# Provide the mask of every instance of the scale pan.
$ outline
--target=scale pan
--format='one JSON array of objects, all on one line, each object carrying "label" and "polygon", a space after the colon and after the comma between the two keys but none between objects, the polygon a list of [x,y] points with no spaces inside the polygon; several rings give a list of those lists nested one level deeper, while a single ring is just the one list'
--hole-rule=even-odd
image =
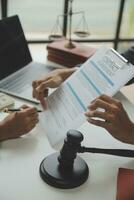
[{"label": "scale pan", "polygon": [[76,31],[73,33],[79,37],[84,37],[82,38],[87,37],[90,35],[89,32],[83,31]]},{"label": "scale pan", "polygon": [[63,36],[61,35],[55,34],[51,34],[53,35],[49,35],[49,39],[52,40],[58,40],[63,38]]}]

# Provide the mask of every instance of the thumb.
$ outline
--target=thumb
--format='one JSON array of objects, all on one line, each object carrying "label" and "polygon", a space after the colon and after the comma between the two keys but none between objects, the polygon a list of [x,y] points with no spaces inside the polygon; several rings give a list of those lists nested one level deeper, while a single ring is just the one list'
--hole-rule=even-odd
[{"label": "thumb", "polygon": [[47,108],[47,104],[46,101],[44,97],[44,94],[42,92],[39,96],[39,100],[44,110],[48,109]]}]

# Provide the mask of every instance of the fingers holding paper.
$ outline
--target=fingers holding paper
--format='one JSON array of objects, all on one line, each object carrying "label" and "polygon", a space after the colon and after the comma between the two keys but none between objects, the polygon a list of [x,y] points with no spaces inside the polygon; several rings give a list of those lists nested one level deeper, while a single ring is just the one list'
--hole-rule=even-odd
[{"label": "fingers holding paper", "polygon": [[117,139],[121,140],[121,141],[130,143],[131,137],[132,139],[132,133],[134,136],[134,124],[129,118],[121,102],[113,98],[106,95],[101,95],[101,96],[92,101],[89,107],[87,108],[89,109],[85,114],[87,118],[87,121],[95,125],[105,128],[111,135]]},{"label": "fingers holding paper", "polygon": [[40,101],[44,109],[46,109],[47,106],[46,103],[45,99],[48,95],[48,89],[51,88],[55,88],[59,87],[61,83],[73,73],[76,69],[72,68],[73,69],[69,69],[63,68],[65,69],[58,69],[51,72],[47,75],[38,80],[33,81],[32,85],[33,87],[33,98],[35,98]]},{"label": "fingers holding paper", "polygon": [[33,98],[35,98],[40,101],[44,109],[45,108],[46,108],[45,96],[46,98],[48,95],[48,88],[44,88],[44,91],[43,89],[42,91],[37,89],[40,88],[40,85],[41,87],[43,80],[42,83],[39,79],[39,82],[37,79],[35,82],[34,80],[32,84],[33,90]]}]

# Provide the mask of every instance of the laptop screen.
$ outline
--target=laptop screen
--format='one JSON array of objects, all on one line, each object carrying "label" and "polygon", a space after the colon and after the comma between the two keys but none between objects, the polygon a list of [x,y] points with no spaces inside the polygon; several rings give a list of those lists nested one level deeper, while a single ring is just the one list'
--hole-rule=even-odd
[{"label": "laptop screen", "polygon": [[17,15],[11,17],[5,18],[1,20],[0,21],[0,80],[13,73],[22,68],[26,65],[32,61],[31,54],[30,54],[26,39],[25,38],[23,30],[19,19]]}]

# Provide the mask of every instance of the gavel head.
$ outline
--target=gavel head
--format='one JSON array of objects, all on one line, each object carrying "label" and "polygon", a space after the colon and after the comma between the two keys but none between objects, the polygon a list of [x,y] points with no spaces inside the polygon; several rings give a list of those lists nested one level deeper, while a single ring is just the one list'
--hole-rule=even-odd
[{"label": "gavel head", "polygon": [[67,137],[65,138],[63,146],[60,152],[60,155],[58,156],[59,166],[62,170],[62,168],[65,169],[71,170],[72,166],[73,168],[74,159],[76,158],[78,150],[79,149],[84,138],[81,132],[80,132],[76,130],[69,130],[67,133]]}]

